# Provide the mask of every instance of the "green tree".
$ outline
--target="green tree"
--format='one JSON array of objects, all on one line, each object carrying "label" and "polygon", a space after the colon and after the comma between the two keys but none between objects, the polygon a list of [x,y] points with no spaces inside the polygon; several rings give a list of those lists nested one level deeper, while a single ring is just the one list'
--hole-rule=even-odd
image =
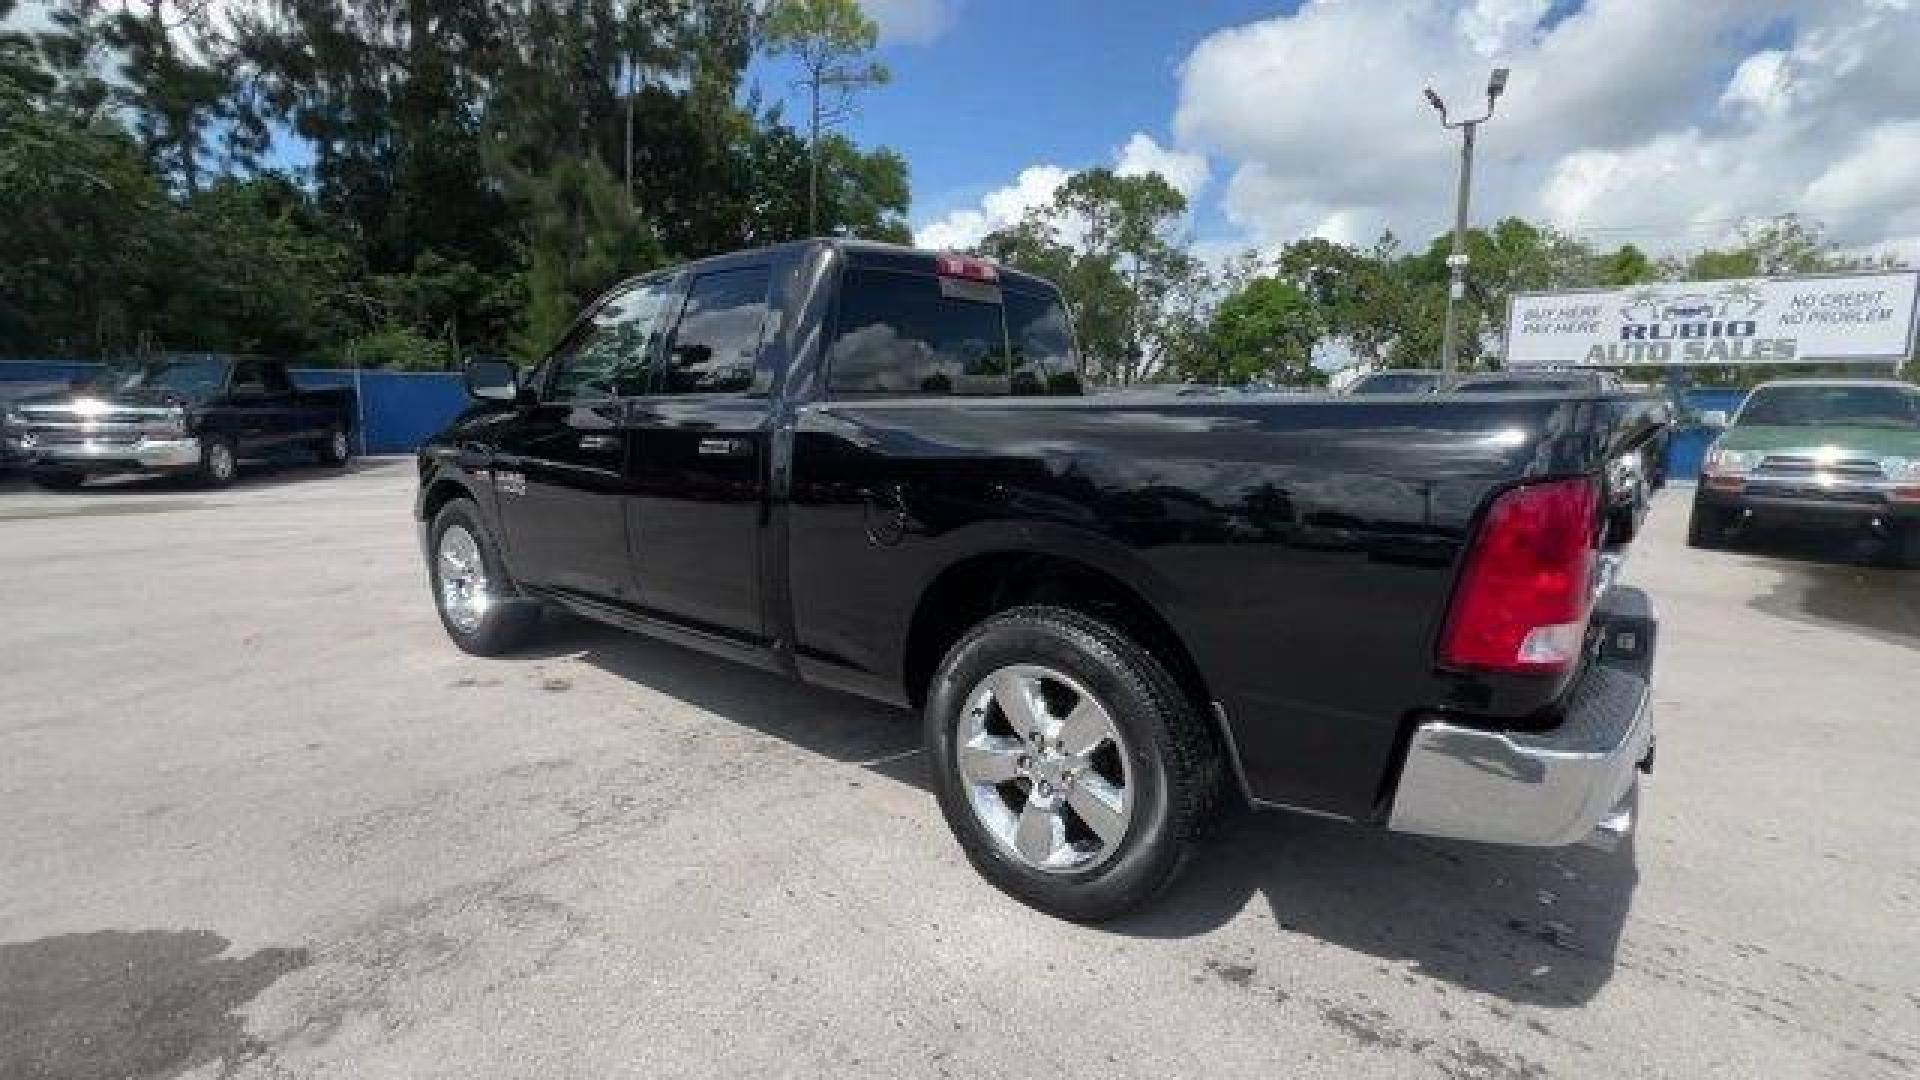
[{"label": "green tree", "polygon": [[1625,244],[1601,258],[1596,275],[1596,283],[1601,286],[1617,288],[1646,283],[1659,279],[1659,265],[1634,244]]},{"label": "green tree", "polygon": [[1061,186],[1050,204],[1031,211],[1021,223],[988,235],[980,246],[981,252],[1017,268],[1045,276],[1059,284],[1073,314],[1077,339],[1095,379],[1122,385],[1142,381],[1189,344],[1191,325],[1181,314],[1203,277],[1182,230],[1186,200],[1158,174],[1122,176],[1102,167],[1077,173]]},{"label": "green tree", "polygon": [[1314,351],[1326,328],[1308,295],[1294,283],[1275,277],[1258,277],[1224,298],[1213,311],[1201,364],[1183,372],[1189,379],[1236,385],[1264,379],[1291,386],[1323,383],[1326,375],[1313,365]]},{"label": "green tree", "polygon": [[1308,298],[1325,333],[1342,341],[1360,360],[1376,366],[1423,366],[1433,362],[1420,347],[1399,347],[1425,322],[1423,302],[1430,305],[1431,297],[1422,297],[1401,272],[1397,242],[1389,232],[1370,249],[1361,249],[1320,238],[1303,239],[1283,248],[1276,262],[1279,275],[1297,286]]},{"label": "green tree", "polygon": [[358,326],[352,287],[361,269],[350,235],[334,220],[320,213],[306,193],[287,177],[266,174],[244,179],[227,177],[216,180],[168,211],[173,226],[166,235],[165,249],[147,270],[156,302],[148,320],[155,346],[181,349],[218,348],[316,361]]},{"label": "green tree", "polygon": [[596,157],[563,161],[541,174],[516,175],[512,187],[526,224],[525,325],[515,344],[517,353],[532,360],[554,345],[588,297],[632,274],[660,265],[666,259],[648,222],[635,212],[620,183]]},{"label": "green tree", "polygon": [[1730,248],[1702,250],[1684,259],[1671,260],[1667,267],[1669,276],[1703,280],[1860,270],[1875,267],[1875,260],[1844,256],[1825,236],[1822,226],[1792,214],[1744,226],[1739,242]]},{"label": "green tree", "polygon": [[136,344],[152,296],[150,273],[169,238],[168,204],[137,145],[113,119],[40,106],[10,78],[0,77],[0,222],[7,223],[0,230],[0,350],[95,356]]},{"label": "green tree", "polygon": [[884,65],[864,59],[877,46],[878,27],[861,9],[856,0],[775,0],[765,15],[764,40],[774,55],[792,55],[800,66],[808,103],[809,180],[808,185],[808,232],[819,232],[823,157],[822,132],[850,118],[857,90],[886,83],[891,75]]}]

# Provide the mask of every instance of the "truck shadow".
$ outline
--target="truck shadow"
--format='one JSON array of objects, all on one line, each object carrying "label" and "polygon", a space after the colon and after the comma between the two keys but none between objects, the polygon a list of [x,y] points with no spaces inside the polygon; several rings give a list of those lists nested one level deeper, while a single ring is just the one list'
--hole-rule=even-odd
[{"label": "truck shadow", "polygon": [[1185,877],[1151,906],[1110,926],[1113,930],[1145,937],[1186,937],[1209,932],[1236,918],[1257,895],[1268,907],[1278,933],[1300,934],[1404,968],[1409,983],[1420,976],[1521,1004],[1563,1009],[1590,1001],[1609,980],[1639,872],[1630,840],[1613,853],[1580,847],[1556,850],[1502,848],[1390,834],[1378,829],[1275,811],[1240,814],[1197,854]]},{"label": "truck shadow", "polygon": [[[1630,842],[1611,854],[1581,847],[1552,851],[1500,848],[1417,838],[1281,812],[1231,814],[1174,887],[1141,911],[1103,927],[1111,933],[1154,938],[1200,937],[1234,922],[1257,895],[1269,906],[1278,934],[1304,934],[1343,949],[1410,966],[1418,975],[1525,1004],[1564,1009],[1590,1000],[1608,980],[1638,874]],[[528,659],[571,657],[803,750],[931,792],[917,715],[854,697],[804,685],[688,650],[565,616],[553,616]]]},{"label": "truck shadow", "polygon": [[[56,493],[59,498],[66,499],[152,493],[191,493],[212,494],[333,479],[356,473],[375,473],[414,468],[412,459],[401,457],[375,458],[354,458],[342,467],[324,466],[303,455],[289,455],[283,458],[240,461],[233,484],[224,489],[207,489],[191,477],[132,474],[95,479],[78,489]],[[0,494],[11,491],[38,492],[21,468],[0,469]]]}]

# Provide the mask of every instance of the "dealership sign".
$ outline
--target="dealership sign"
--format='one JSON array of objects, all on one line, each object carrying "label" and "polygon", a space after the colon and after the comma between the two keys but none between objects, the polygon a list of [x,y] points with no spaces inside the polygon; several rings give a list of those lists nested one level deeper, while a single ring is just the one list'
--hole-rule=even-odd
[{"label": "dealership sign", "polygon": [[1588,366],[1766,364],[1806,362],[1897,362],[1912,354],[1918,271],[1664,283],[1620,289],[1516,294],[1510,299],[1505,363],[1508,368]]}]

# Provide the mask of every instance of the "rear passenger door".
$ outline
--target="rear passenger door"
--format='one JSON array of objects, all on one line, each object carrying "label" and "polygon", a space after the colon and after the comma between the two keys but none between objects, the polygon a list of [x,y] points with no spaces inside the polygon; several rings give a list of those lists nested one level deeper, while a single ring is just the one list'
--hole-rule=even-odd
[{"label": "rear passenger door", "polygon": [[236,360],[227,398],[238,453],[247,454],[272,449],[286,440],[287,411],[290,405],[290,389],[270,385],[268,369],[273,366],[253,357]]},{"label": "rear passenger door", "polygon": [[761,642],[766,636],[761,586],[773,372],[760,358],[769,331],[774,265],[759,260],[697,271],[691,276],[667,337],[663,363],[650,396],[633,401],[628,419],[635,439],[629,520],[643,605],[655,616],[692,629],[747,642]]}]

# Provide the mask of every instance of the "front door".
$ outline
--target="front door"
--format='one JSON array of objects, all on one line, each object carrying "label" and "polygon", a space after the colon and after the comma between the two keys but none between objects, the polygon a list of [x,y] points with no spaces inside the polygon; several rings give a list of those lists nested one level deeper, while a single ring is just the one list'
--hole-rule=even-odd
[{"label": "front door", "polygon": [[501,427],[493,458],[494,485],[511,568],[519,582],[629,604],[637,602],[629,567],[625,506],[630,439],[624,420],[627,401],[643,389],[649,376],[659,312],[671,288],[665,279],[625,285],[604,299],[575,328],[549,362],[537,402]]},{"label": "front door", "polygon": [[688,283],[653,395],[633,402],[630,417],[634,439],[632,520],[635,559],[644,604],[655,616],[710,633],[756,642],[763,640],[761,545],[765,524],[772,377],[760,358],[772,267],[760,262],[699,273]]}]

